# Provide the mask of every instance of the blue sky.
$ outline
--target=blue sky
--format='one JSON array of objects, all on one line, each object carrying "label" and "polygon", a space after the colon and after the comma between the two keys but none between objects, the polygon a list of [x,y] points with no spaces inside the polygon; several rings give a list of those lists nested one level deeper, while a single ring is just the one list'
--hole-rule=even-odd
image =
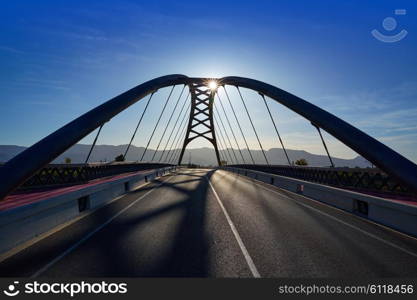
[{"label": "blue sky", "polygon": [[[412,160],[417,161],[417,47],[417,5],[415,1],[238,1],[206,1],[2,1],[0,5],[0,95],[1,112],[0,125],[0,144],[30,145],[93,107],[138,84],[158,76],[179,72],[189,76],[210,76],[217,77],[233,75],[255,78],[270,83],[312,102],[356,126]],[[320,154],[324,153],[317,134],[308,122],[279,105],[272,105],[273,112],[288,148],[301,149]],[[104,128],[98,144],[126,144],[144,105],[144,101],[126,110]],[[256,94],[246,91],[245,95],[266,148],[279,146]],[[134,143],[143,146],[168,90],[162,90],[156,98],[146,118],[149,125],[144,126]],[[374,28],[390,36],[405,28],[409,34],[397,43],[384,43],[375,39],[370,33]],[[356,154],[326,134],[331,153],[336,156],[350,158]],[[394,17],[399,26],[389,33],[381,26],[385,17]],[[257,148],[255,137],[246,121],[250,144]],[[406,9],[406,15],[394,15],[394,9]],[[205,142],[197,141],[189,147],[205,146]],[[89,136],[81,142],[89,143],[93,138]]]}]

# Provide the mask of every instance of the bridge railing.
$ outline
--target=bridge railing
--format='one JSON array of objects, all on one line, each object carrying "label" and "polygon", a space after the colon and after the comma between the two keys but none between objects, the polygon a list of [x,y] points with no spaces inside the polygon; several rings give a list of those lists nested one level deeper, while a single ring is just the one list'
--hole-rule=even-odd
[{"label": "bridge railing", "polygon": [[106,163],[108,164],[50,164],[38,171],[21,186],[19,187],[18,191],[42,188],[51,188],[55,187],[86,183],[95,179],[127,173],[160,168],[171,166],[170,164],[156,163],[118,163],[112,164]]},{"label": "bridge railing", "polygon": [[314,167],[291,166],[273,165],[255,165],[242,164],[238,165],[228,165],[232,167],[247,169],[259,171],[309,181],[332,186],[354,190],[359,192],[383,194],[390,196],[398,196],[417,201],[417,195],[401,184],[392,177],[376,168],[336,168]]}]

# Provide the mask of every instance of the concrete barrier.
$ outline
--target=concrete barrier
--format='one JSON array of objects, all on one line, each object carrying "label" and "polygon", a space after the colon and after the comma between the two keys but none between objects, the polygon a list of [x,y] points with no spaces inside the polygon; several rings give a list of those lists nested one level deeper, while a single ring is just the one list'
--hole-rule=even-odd
[{"label": "concrete barrier", "polygon": [[283,176],[256,171],[229,167],[219,167],[221,169],[251,178],[277,187],[336,207],[381,224],[411,235],[417,237],[417,205],[410,205],[405,203],[359,193],[351,191]]},{"label": "concrete barrier", "polygon": [[87,211],[95,209],[128,192],[135,189],[141,185],[176,169],[176,167],[167,167],[121,178],[87,187],[43,200],[0,212],[0,255],[21,244],[54,228],[59,225],[78,217]]}]

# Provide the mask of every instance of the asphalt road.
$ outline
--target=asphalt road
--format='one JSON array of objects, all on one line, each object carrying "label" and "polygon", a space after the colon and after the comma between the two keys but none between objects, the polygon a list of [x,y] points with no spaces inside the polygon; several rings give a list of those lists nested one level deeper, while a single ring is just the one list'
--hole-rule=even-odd
[{"label": "asphalt road", "polygon": [[90,277],[115,276],[132,277],[259,277],[312,278],[334,277],[351,278],[417,277],[417,240],[329,206],[282,191],[277,188],[226,172],[200,169],[183,169],[172,175],[165,176],[89,214],[21,251],[0,263],[0,276],[67,277],[85,276]]}]

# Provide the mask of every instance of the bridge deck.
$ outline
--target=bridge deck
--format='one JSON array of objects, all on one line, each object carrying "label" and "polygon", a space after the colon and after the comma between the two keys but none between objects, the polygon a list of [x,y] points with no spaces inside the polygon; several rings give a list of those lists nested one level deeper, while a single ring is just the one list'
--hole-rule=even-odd
[{"label": "bridge deck", "polygon": [[263,277],[315,278],[320,277],[417,277],[417,240],[315,201],[297,198],[274,187],[223,171],[197,170],[183,169],[173,175],[165,176],[143,187],[59,230],[0,263],[0,276],[46,276],[50,277],[93,276],[158,276]]},{"label": "bridge deck", "polygon": [[[66,187],[54,188],[43,190],[37,190],[33,191],[21,192],[7,196],[5,200],[0,202],[0,211],[2,211],[18,207],[40,201],[56,196],[61,195],[88,187],[128,177],[133,175],[151,171],[153,170],[144,170],[144,171],[124,173],[119,175],[106,177],[107,178],[101,178],[89,181],[88,183],[75,185]],[[406,204],[408,205],[417,206],[417,202],[403,199],[399,196],[398,199],[386,198],[392,201]],[[365,193],[373,196],[385,198],[386,194],[378,193],[367,192]],[[355,190],[351,191],[359,192]]]}]

